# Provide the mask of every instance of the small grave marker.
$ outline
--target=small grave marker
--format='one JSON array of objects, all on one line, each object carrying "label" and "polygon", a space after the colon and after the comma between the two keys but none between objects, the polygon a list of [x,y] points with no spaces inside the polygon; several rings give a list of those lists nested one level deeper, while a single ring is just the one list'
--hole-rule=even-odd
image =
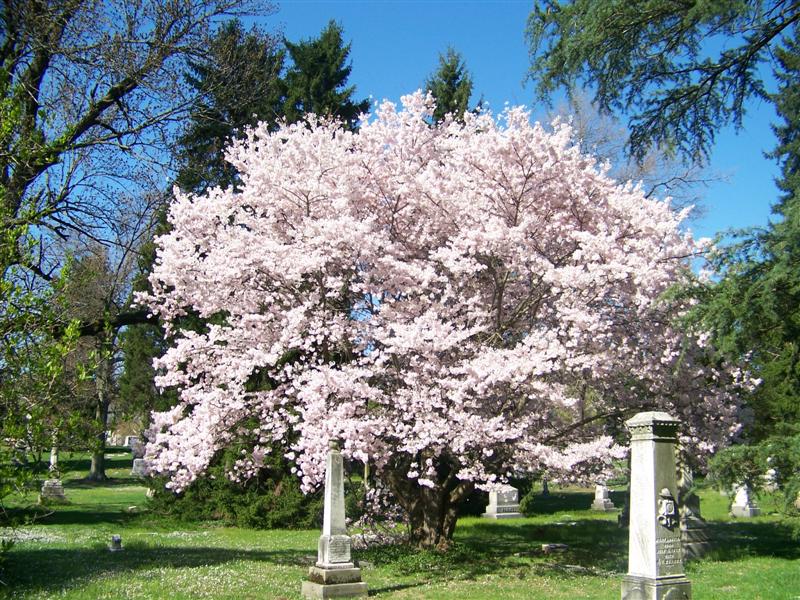
[{"label": "small grave marker", "polygon": [[523,516],[519,511],[518,490],[511,485],[506,485],[496,491],[489,492],[489,503],[486,509],[486,512],[481,515],[485,518],[497,519],[518,518]]}]

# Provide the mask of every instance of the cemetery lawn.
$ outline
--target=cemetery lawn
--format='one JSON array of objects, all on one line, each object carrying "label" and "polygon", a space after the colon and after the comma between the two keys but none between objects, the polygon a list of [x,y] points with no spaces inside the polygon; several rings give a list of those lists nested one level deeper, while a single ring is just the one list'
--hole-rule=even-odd
[{"label": "cemetery lawn", "polygon": [[[298,600],[301,582],[315,557],[319,531],[259,531],[219,526],[213,523],[191,525],[167,521],[147,512],[144,485],[129,476],[131,454],[109,454],[111,480],[101,486],[80,480],[89,471],[86,457],[61,457],[68,505],[38,509],[34,522],[4,531],[2,536],[17,538],[1,576],[0,597],[34,599],[247,599]],[[539,512],[536,517],[503,521],[461,518],[452,550],[445,555],[394,546],[355,552],[372,597],[406,599],[619,599],[621,579],[627,568],[627,531],[616,527],[616,513],[601,514],[586,510],[593,498],[592,490],[552,488],[549,498],[535,498]],[[701,491],[703,515],[708,519],[717,546],[707,558],[687,564],[695,599],[756,600],[800,600],[800,519],[778,516],[772,498],[761,499],[762,516],[747,520],[727,517],[728,499],[707,488]],[[113,533],[122,536],[123,552],[110,552],[107,548]],[[544,554],[541,544],[568,544],[566,551]],[[612,500],[620,507],[622,495],[612,492]],[[19,515],[30,518],[35,514],[28,509]]]}]

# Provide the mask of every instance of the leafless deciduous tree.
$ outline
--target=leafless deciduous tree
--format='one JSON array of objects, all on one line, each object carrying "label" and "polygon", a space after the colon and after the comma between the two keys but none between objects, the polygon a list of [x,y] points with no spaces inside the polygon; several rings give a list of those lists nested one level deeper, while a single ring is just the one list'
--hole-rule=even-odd
[{"label": "leafless deciduous tree", "polygon": [[626,127],[616,118],[599,110],[581,90],[572,90],[566,103],[556,108],[550,116],[569,121],[573,128],[575,140],[586,150],[601,159],[609,161],[611,168],[610,174],[619,181],[641,182],[646,197],[671,197],[673,206],[680,208],[694,204],[697,211],[703,210],[700,202],[703,189],[711,182],[720,179],[720,175],[715,174],[703,165],[682,160],[665,148],[653,147],[638,160],[631,157],[627,152],[630,134]]},{"label": "leafless deciduous tree", "polygon": [[[14,234],[3,241],[7,246],[2,267],[4,277],[10,265],[20,265],[46,280],[60,267],[60,257],[52,251],[54,239],[84,237],[105,243],[130,237],[130,229],[152,212],[148,207],[132,216],[132,199],[151,189],[164,187],[172,141],[194,98],[183,77],[185,61],[202,54],[217,19],[241,14],[266,14],[274,10],[271,4],[254,0],[5,0],[0,6],[0,100],[6,122],[0,135],[0,216],[4,230]],[[28,252],[31,238],[38,242],[35,253]]]}]

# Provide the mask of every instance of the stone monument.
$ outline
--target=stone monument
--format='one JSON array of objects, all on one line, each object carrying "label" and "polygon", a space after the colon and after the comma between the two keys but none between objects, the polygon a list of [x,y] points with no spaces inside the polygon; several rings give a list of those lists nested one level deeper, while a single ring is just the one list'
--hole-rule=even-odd
[{"label": "stone monument", "polygon": [[485,518],[497,519],[514,518],[519,518],[523,516],[519,511],[520,507],[518,500],[518,490],[512,486],[508,485],[504,485],[497,491],[493,491],[489,492],[489,503],[485,511],[482,515]]},{"label": "stone monument", "polygon": [[315,566],[310,567],[308,580],[303,582],[301,591],[304,598],[361,597],[367,597],[367,584],[361,581],[360,571],[351,560],[351,540],[346,531],[343,471],[343,461],[336,442],[331,442],[327,459],[324,500],[323,527],[318,546],[318,558]]},{"label": "stone monument", "polygon": [[60,471],[58,465],[58,448],[55,442],[56,434],[54,434],[54,443],[51,448],[50,457],[50,462],[48,472],[49,478],[43,483],[38,500],[40,504],[53,503],[68,503],[60,477]]},{"label": "stone monument", "polygon": [[140,437],[130,436],[128,439],[133,459],[140,459],[144,457],[145,451],[145,444]]},{"label": "stone monument", "polygon": [[595,511],[608,512],[616,510],[616,508],[610,498],[610,494],[609,489],[604,482],[597,482],[595,488],[595,496],[592,504],[591,509]]},{"label": "stone monument", "polygon": [[57,479],[48,479],[44,481],[39,497],[39,504],[54,503],[66,503],[67,499],[60,479],[56,478]]},{"label": "stone monument", "polygon": [[631,489],[629,535],[629,556],[628,573],[622,583],[621,600],[687,600],[691,598],[691,584],[684,574],[677,496],[675,449],[679,422],[664,412],[643,412],[625,422],[631,434]]},{"label": "stone monument", "polygon": [[676,459],[678,463],[677,473],[678,491],[681,536],[684,553],[684,560],[701,557],[706,554],[710,547],[710,540],[707,523],[702,517],[700,509],[700,497],[694,492],[693,471],[684,458],[681,450],[677,450]]},{"label": "stone monument", "polygon": [[745,484],[736,487],[735,498],[731,507],[731,514],[735,517],[749,518],[760,514],[760,509],[752,498],[749,486]]},{"label": "stone monument", "polygon": [[141,477],[147,477],[147,472],[145,464],[145,460],[142,458],[134,458],[133,461],[131,473],[132,476]]}]

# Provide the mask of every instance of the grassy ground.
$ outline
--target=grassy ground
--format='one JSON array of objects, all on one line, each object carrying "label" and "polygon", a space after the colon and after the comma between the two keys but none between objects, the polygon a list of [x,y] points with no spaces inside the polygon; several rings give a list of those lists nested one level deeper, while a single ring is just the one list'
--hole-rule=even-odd
[{"label": "grassy ground", "polygon": [[[300,584],[315,556],[318,531],[255,531],[206,525],[189,526],[161,521],[146,512],[145,488],[129,477],[130,455],[111,455],[110,482],[99,487],[79,480],[89,469],[84,460],[62,460],[68,504],[14,531],[18,541],[10,553],[0,594],[10,598],[123,599],[299,599]],[[537,499],[537,517],[496,522],[473,518],[460,519],[453,550],[444,555],[395,547],[356,552],[372,597],[401,599],[619,599],[621,579],[626,570],[627,536],[616,524],[616,514],[598,514],[587,510],[593,495],[587,490],[556,490],[548,499]],[[716,548],[706,559],[689,563],[687,570],[696,599],[754,600],[800,600],[800,522],[770,514],[745,521],[727,517],[727,499],[708,489],[702,492],[702,511],[709,521]],[[569,550],[556,554],[542,554],[542,543],[565,543]],[[113,553],[106,549],[112,534],[121,534],[125,551]],[[767,499],[761,503],[767,514],[773,508]],[[611,494],[618,506],[622,498]]]}]

